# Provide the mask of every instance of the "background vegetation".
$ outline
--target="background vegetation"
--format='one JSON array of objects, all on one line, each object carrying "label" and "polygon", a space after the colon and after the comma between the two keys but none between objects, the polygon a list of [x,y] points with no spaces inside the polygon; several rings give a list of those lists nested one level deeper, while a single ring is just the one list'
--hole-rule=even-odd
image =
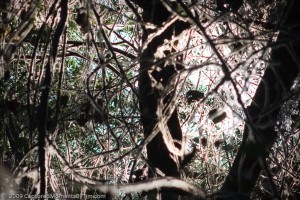
[{"label": "background vegetation", "polygon": [[[223,0],[197,1],[150,1],[144,4],[140,1],[120,0],[10,0],[0,2],[0,68],[0,194],[75,194],[104,195],[100,198],[135,199],[151,198],[148,192],[161,187],[172,187],[185,192],[180,194],[183,199],[211,198],[230,199],[295,199],[300,198],[300,147],[299,114],[300,110],[298,70],[299,62],[299,20],[295,17],[299,9],[299,2],[284,0],[245,1]],[[171,179],[172,173],[151,164],[157,162],[147,155],[151,137],[147,133],[147,127],[141,118],[148,112],[140,79],[145,71],[155,78],[149,82],[153,90],[158,90],[157,102],[163,102],[151,110],[171,132],[171,141],[187,156],[192,155],[186,164],[182,156],[177,172],[181,174]],[[177,126],[168,121],[177,108],[182,135],[180,141],[174,139],[172,127]],[[153,13],[158,5],[165,8],[166,19],[159,25],[155,23]],[[154,52],[144,52],[153,45],[154,38],[163,41]],[[189,24],[177,35],[176,19]],[[171,27],[173,32],[171,39],[166,36],[165,30]],[[164,71],[169,65],[176,66],[174,72]],[[158,68],[142,68],[148,63]],[[162,195],[161,199],[178,199],[178,197],[166,197]],[[155,153],[155,159],[162,158],[163,154]],[[160,148],[160,143],[156,141],[154,148]]]}]

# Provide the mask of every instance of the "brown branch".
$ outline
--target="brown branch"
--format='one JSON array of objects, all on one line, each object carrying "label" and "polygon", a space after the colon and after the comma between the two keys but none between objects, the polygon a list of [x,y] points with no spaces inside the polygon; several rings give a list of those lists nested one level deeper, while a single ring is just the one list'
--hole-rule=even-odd
[{"label": "brown branch", "polygon": [[46,176],[46,168],[45,157],[46,149],[45,151],[46,146],[47,128],[48,105],[48,101],[51,85],[51,69],[55,63],[56,58],[59,44],[59,40],[63,32],[66,23],[68,12],[68,0],[61,0],[61,5],[60,3],[61,9],[60,20],[55,31],[52,44],[52,47],[49,60],[45,67],[45,76],[43,84],[43,88],[42,93],[40,99],[40,103],[38,111],[39,120],[38,129],[39,133],[38,138],[38,150],[39,156],[40,178],[40,191],[41,199],[44,199],[44,195],[46,194],[47,183]]},{"label": "brown branch", "polygon": [[[249,198],[257,181],[262,169],[265,169],[272,189],[273,194],[278,200],[280,197],[267,166],[266,159],[270,153],[270,149],[276,140],[278,135],[276,128],[276,122],[284,101],[288,95],[294,81],[299,73],[298,62],[294,59],[292,55],[284,45],[271,50],[271,61],[278,64],[268,66],[265,72],[262,80],[257,89],[251,105],[247,109],[247,117],[243,135],[243,139],[233,164],[227,177],[221,189],[222,195],[217,200],[232,199],[238,195],[243,195]],[[295,17],[300,6],[300,1],[294,1],[294,3],[289,3],[288,9],[286,13],[286,18],[283,24],[284,28],[290,28],[289,33],[299,34],[299,29],[292,25],[300,23],[299,18]],[[290,41],[295,49],[295,53],[299,58],[300,54],[299,48],[300,43],[299,41]],[[291,37],[283,32],[279,32],[278,41],[288,40]]]}]

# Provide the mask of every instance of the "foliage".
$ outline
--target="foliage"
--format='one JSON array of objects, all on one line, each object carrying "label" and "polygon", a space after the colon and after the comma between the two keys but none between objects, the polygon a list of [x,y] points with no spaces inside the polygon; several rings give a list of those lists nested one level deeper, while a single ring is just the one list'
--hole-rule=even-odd
[{"label": "foliage", "polygon": [[[113,193],[106,190],[105,185],[124,185],[146,180],[148,171],[142,126],[140,122],[140,115],[138,87],[139,58],[142,47],[142,31],[144,25],[138,15],[141,11],[132,2],[133,8],[123,1],[68,1],[68,20],[60,40],[55,63],[51,63],[51,73],[52,79],[46,114],[47,119],[46,152],[47,185],[48,193],[66,194],[96,194]],[[196,24],[190,28],[177,44],[168,41],[177,52],[165,59],[182,64],[186,68],[178,73],[180,77],[176,88],[177,102],[182,129],[188,141],[186,145],[187,152],[195,144],[197,152],[192,162],[183,169],[185,175],[183,179],[202,189],[208,194],[213,194],[219,190],[231,166],[241,142],[245,116],[244,111],[251,102],[268,62],[270,50],[277,36],[277,29],[283,9],[282,1],[259,1],[259,6],[247,0],[237,9],[224,11],[225,7],[220,10],[215,1],[193,1],[187,4],[201,26],[205,28],[205,35]],[[52,59],[53,40],[61,12],[60,1],[48,0],[17,0],[5,3],[0,2],[1,55],[0,106],[0,149],[1,175],[4,170],[9,171],[16,181],[16,185],[5,184],[1,178],[0,193],[5,192],[8,187],[26,194],[38,194],[39,189],[38,170],[39,165],[38,148],[39,122],[42,90],[48,61]],[[300,146],[299,141],[299,83],[296,82],[294,92],[295,96],[289,100],[279,116],[277,128],[280,135],[268,161],[271,174],[283,199],[300,194],[299,169]],[[267,177],[263,172],[252,197],[258,199],[272,194]],[[127,194],[121,190],[118,197],[139,199],[145,195],[141,190]],[[189,14],[179,5],[173,12],[187,19]],[[218,120],[210,117],[213,109],[221,110],[223,114]],[[224,65],[228,66],[230,77],[225,77]],[[197,94],[193,99],[186,95],[192,91]],[[177,55],[182,57],[176,60]]]}]

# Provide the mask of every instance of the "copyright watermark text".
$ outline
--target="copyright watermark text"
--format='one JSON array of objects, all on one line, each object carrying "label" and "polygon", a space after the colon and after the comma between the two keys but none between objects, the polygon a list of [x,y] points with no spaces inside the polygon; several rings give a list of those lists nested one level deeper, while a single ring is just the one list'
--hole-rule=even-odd
[{"label": "copyright watermark text", "polygon": [[42,198],[47,199],[105,199],[106,197],[106,195],[100,195],[96,194],[94,195],[90,195],[84,194],[86,195],[78,194],[71,194],[67,195],[55,194],[37,195],[25,194],[1,194],[1,199],[38,199]]}]

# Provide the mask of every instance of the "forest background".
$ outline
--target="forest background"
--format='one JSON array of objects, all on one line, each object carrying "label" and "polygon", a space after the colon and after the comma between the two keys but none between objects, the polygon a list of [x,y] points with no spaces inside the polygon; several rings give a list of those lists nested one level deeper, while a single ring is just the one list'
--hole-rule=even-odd
[{"label": "forest background", "polygon": [[160,0],[143,1],[135,0],[0,0],[0,7],[0,119],[0,194],[3,199],[7,195],[43,195],[47,194],[68,195],[80,194],[82,198],[91,199],[97,195],[104,199],[223,199],[300,199],[300,134],[299,70],[300,2],[295,0],[210,0],[206,1]]}]

